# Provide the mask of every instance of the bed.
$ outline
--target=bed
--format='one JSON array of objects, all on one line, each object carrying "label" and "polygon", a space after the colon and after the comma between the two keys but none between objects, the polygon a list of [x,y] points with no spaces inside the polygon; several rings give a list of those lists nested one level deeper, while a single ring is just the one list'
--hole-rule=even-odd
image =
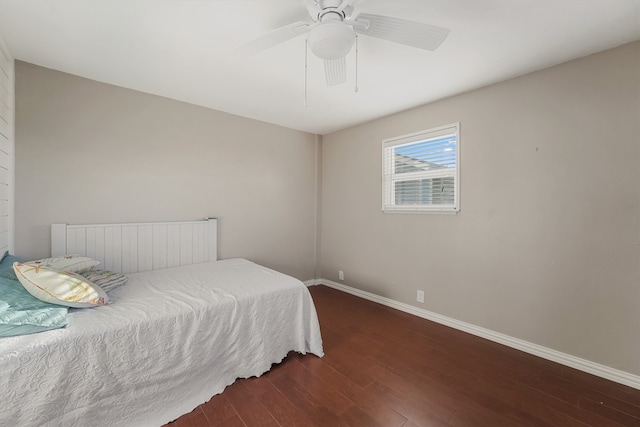
[{"label": "bed", "polygon": [[89,309],[69,309],[67,328],[34,334],[0,339],[0,382],[3,388],[0,409],[0,425],[25,426],[160,426],[177,418],[221,392],[236,379],[262,375],[291,351],[323,357],[322,341],[315,308],[307,288],[299,280],[243,259],[217,260],[217,223],[214,218],[203,221],[168,223],[75,225],[56,224],[52,226],[52,255],[71,253],[89,256],[102,262],[102,268],[128,274],[129,282],[109,293],[112,304]]}]

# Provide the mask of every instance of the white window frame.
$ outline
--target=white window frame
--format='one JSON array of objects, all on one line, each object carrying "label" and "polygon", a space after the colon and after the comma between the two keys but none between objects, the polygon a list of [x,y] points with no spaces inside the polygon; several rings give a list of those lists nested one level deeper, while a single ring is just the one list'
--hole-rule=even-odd
[{"label": "white window frame", "polygon": [[[382,140],[382,211],[386,213],[396,213],[457,214],[460,209],[460,122],[450,124],[388,139]],[[389,158],[393,152],[393,148],[436,139],[452,134],[456,135],[456,168],[450,168],[395,174],[395,162]],[[401,181],[440,178],[443,177],[454,177],[454,204],[397,205],[395,203],[396,198],[395,194],[396,182]]]}]

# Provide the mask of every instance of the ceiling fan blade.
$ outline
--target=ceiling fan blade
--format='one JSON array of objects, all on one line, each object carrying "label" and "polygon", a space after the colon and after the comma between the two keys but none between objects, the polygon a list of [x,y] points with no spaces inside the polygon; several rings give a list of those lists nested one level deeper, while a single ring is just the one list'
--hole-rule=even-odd
[{"label": "ceiling fan blade", "polygon": [[314,22],[317,21],[318,17],[319,14],[322,10],[319,5],[315,0],[301,0],[301,1],[307,10],[307,11]]},{"label": "ceiling fan blade", "polygon": [[337,7],[336,11],[341,12],[345,11],[345,15],[349,15],[353,10],[354,7],[358,1],[359,0],[342,0],[342,3]]},{"label": "ceiling fan blade", "polygon": [[426,50],[434,50],[438,48],[446,38],[451,30],[444,28],[409,20],[381,15],[360,13],[354,22],[354,30],[358,33]]},{"label": "ceiling fan blade", "polygon": [[346,82],[347,78],[346,69],[346,56],[341,58],[335,59],[324,60],[325,76],[327,85],[332,86]]},{"label": "ceiling fan blade", "polygon": [[301,34],[307,33],[312,26],[308,23],[303,21],[299,21],[274,30],[256,39],[237,48],[236,53],[242,56],[248,56],[253,55],[289,40]]}]

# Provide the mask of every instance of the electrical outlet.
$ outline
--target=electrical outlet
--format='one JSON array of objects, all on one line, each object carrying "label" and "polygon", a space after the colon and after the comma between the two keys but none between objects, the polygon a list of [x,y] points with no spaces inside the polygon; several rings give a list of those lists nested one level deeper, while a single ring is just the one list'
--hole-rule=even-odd
[{"label": "electrical outlet", "polygon": [[417,302],[424,303],[424,291],[420,290],[417,290]]},{"label": "electrical outlet", "polygon": [[345,281],[344,280],[344,272],[342,271],[337,272],[339,273],[339,280]]}]

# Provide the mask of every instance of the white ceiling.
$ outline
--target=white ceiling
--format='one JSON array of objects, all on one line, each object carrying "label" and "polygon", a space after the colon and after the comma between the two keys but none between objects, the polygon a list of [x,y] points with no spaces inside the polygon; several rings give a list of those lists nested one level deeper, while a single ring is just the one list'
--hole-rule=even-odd
[{"label": "white ceiling", "polygon": [[363,0],[358,4],[361,11],[415,20],[451,29],[450,35],[438,50],[430,52],[364,36],[359,37],[358,74],[358,93],[354,93],[354,52],[348,54],[348,83],[330,87],[325,86],[322,61],[309,55],[307,102],[305,107],[304,35],[248,58],[237,58],[238,47],[276,28],[309,17],[300,0],[0,0],[0,32],[16,59],[95,80],[187,102],[312,133],[324,134],[429,102],[640,39],[640,0]]}]

